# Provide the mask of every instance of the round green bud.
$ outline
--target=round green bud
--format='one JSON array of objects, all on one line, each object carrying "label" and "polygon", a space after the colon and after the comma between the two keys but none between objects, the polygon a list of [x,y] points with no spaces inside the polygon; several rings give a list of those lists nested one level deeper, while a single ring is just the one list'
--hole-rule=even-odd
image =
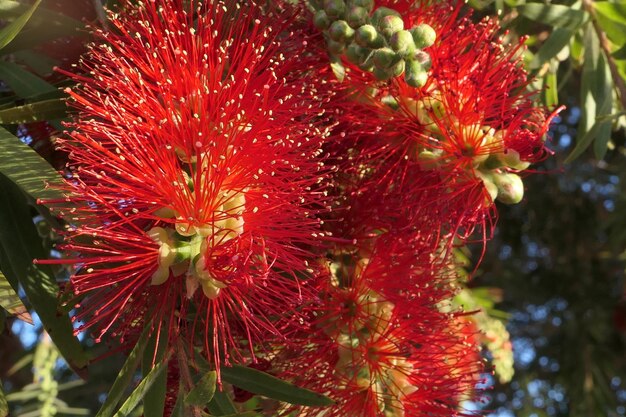
[{"label": "round green bud", "polygon": [[369,13],[365,8],[361,7],[351,7],[346,16],[346,20],[352,28],[356,29],[363,25],[367,23],[369,19]]},{"label": "round green bud", "polygon": [[431,46],[435,42],[436,38],[436,33],[432,27],[426,24],[421,24],[416,27],[412,28],[410,31],[413,37],[415,44],[417,48],[422,49]]},{"label": "round green bud", "polygon": [[395,110],[399,109],[399,105],[398,101],[394,97],[390,95],[386,95],[381,98],[381,102],[391,108],[391,109]]},{"label": "round green bud", "polygon": [[393,15],[389,15],[382,18],[379,22],[378,27],[381,33],[389,40],[395,33],[404,29],[404,23],[401,17]]},{"label": "round green bud", "polygon": [[374,6],[374,0],[354,0],[353,2],[354,6],[365,8],[368,13],[371,12]]},{"label": "round green bud", "polygon": [[371,23],[375,26],[377,26],[384,17],[388,16],[392,16],[401,17],[400,13],[399,13],[395,10],[385,7],[378,7],[374,12],[371,17]]},{"label": "round green bud", "polygon": [[368,72],[372,72],[375,68],[374,64],[372,59],[366,59],[366,60],[358,64],[358,67],[362,70]]},{"label": "round green bud", "polygon": [[502,162],[502,164],[516,170],[525,170],[530,166],[530,162],[526,161],[522,161],[518,152],[512,149],[508,149],[503,153],[497,153],[498,160]]},{"label": "round green bud", "polygon": [[406,30],[400,30],[393,34],[390,39],[390,45],[393,50],[397,52],[400,57],[404,59],[408,57],[413,57],[415,53],[416,48],[414,43],[413,38],[410,32]]},{"label": "round green bud", "polygon": [[384,44],[384,39],[378,33],[375,27],[371,25],[367,24],[359,27],[356,31],[355,38],[355,42],[359,45],[365,47],[376,48],[381,48]]},{"label": "round green bud", "polygon": [[324,9],[328,16],[337,18],[342,16],[345,12],[346,8],[345,2],[342,0],[324,0]]},{"label": "round green bud", "polygon": [[328,28],[328,33],[331,39],[338,42],[347,42],[351,40],[354,36],[355,32],[348,24],[345,20],[337,20],[331,24],[329,30]]},{"label": "round green bud", "polygon": [[393,78],[393,74],[391,70],[389,69],[382,69],[375,66],[372,72],[376,79],[380,80],[381,81],[385,81],[390,79]]},{"label": "round green bud", "polygon": [[441,165],[442,161],[441,155],[428,150],[424,150],[419,153],[417,157],[420,167],[425,170],[432,170],[437,168]]},{"label": "round green bud", "polygon": [[328,16],[324,10],[318,10],[315,14],[313,20],[313,22],[316,28],[320,30],[324,30],[328,28],[330,26],[331,22],[330,18]]},{"label": "round green bud", "polygon": [[357,65],[363,62],[371,50],[362,47],[353,43],[351,43],[347,48],[345,54],[348,61],[352,63]]},{"label": "round green bud", "polygon": [[498,190],[497,200],[506,204],[517,204],[522,200],[524,193],[524,188],[523,183],[520,177],[513,173],[503,172],[505,173],[493,173],[493,181]]},{"label": "round green bud", "polygon": [[401,60],[396,63],[396,64],[392,66],[391,70],[393,74],[394,78],[395,77],[402,75],[405,69],[405,61],[403,60]]},{"label": "round green bud", "polygon": [[412,57],[416,62],[419,62],[424,70],[427,71],[432,67],[432,60],[429,54],[421,50],[416,50]]},{"label": "round green bud", "polygon": [[380,48],[375,51],[373,57],[373,61],[375,66],[380,69],[388,69],[397,63],[400,59],[396,53],[392,49],[388,48]]},{"label": "round green bud", "polygon": [[428,73],[424,70],[419,62],[415,61],[407,61],[405,68],[405,80],[407,84],[413,87],[421,87],[425,85],[427,81],[428,77]]},{"label": "round green bud", "polygon": [[339,42],[329,39],[327,42],[328,50],[333,54],[341,54],[344,52],[345,48],[345,43],[341,42]]}]

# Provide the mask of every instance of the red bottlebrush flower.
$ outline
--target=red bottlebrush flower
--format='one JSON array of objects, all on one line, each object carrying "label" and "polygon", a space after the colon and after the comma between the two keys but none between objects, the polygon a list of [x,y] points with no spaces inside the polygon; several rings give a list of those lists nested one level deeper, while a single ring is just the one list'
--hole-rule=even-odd
[{"label": "red bottlebrush flower", "polygon": [[440,305],[451,297],[450,276],[441,273],[443,264],[429,250],[423,259],[405,239],[380,239],[369,258],[353,253],[338,253],[330,266],[330,277],[321,277],[319,305],[312,308],[313,324],[301,338],[301,347],[294,351],[286,349],[273,360],[283,377],[293,380],[296,384],[324,393],[336,401],[335,405],[320,411],[312,408],[298,410],[300,416],[357,416],[361,417],[430,416],[465,416],[460,404],[463,400],[472,398],[481,364],[477,359],[477,346],[464,336],[455,314],[440,310]]},{"label": "red bottlebrush flower", "polygon": [[74,264],[70,288],[84,296],[77,317],[84,322],[80,330],[91,327],[120,336],[133,335],[152,316],[158,329],[170,325],[170,339],[181,335],[213,357],[217,370],[221,361],[238,360],[242,350],[253,350],[262,333],[268,332],[279,338],[278,321],[292,319],[293,309],[308,296],[295,272],[310,271],[310,247],[317,245],[318,222],[313,215],[327,203],[320,183],[326,172],[317,158],[326,130],[322,107],[330,92],[314,78],[319,59],[307,53],[305,35],[288,31],[294,16],[290,7],[266,9],[233,1],[210,3],[150,0],[128,8],[123,15],[110,14],[111,31],[96,30],[99,43],[92,45],[78,67],[85,75],[70,75],[82,84],[69,92],[78,113],[70,138],[59,140],[62,149],[70,153],[70,176],[66,181],[67,200],[47,202],[67,219],[66,243],[62,247],[69,258],[47,262]]}]

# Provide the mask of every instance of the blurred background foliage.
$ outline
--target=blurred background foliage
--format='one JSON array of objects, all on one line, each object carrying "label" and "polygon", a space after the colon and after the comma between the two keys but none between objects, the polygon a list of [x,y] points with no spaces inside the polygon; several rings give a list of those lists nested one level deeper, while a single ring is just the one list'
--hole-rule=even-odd
[{"label": "blurred background foliage", "polygon": [[[456,301],[470,311],[482,310],[471,318],[484,333],[481,338],[495,373],[484,374],[484,402],[467,407],[481,408],[488,414],[501,417],[626,416],[626,183],[626,0],[533,2],[520,0],[470,0],[465,8],[473,8],[475,20],[488,17],[500,20],[504,36],[514,43],[520,36],[526,37],[525,62],[544,103],[551,110],[564,103],[568,108],[555,119],[548,144],[555,154],[536,167],[538,173],[526,179],[527,194],[521,205],[499,207],[499,219],[484,257],[480,246],[458,251],[459,264],[471,278]],[[69,83],[55,67],[67,69],[78,59],[89,39],[84,26],[104,23],[102,2],[95,0],[0,0],[0,306],[0,414],[24,417],[95,415],[124,360],[86,337],[79,343],[73,338],[67,312],[59,309],[56,281],[64,272],[32,266],[31,260],[50,250],[55,237],[49,227],[55,220],[35,199],[55,196],[51,190],[41,190],[41,180],[55,181],[66,156],[54,150],[53,142],[67,117],[63,90]],[[81,380],[88,357],[102,359],[90,365],[88,384]],[[35,151],[49,162],[44,163]]]}]

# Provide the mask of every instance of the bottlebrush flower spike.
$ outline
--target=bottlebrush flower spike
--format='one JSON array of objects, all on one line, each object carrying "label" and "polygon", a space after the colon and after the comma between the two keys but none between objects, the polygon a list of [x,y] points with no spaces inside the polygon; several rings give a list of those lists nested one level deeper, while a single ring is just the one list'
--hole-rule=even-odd
[{"label": "bottlebrush flower spike", "polygon": [[239,357],[242,346],[252,351],[261,331],[279,336],[277,320],[293,315],[293,310],[307,295],[295,273],[310,270],[310,248],[317,244],[318,223],[313,214],[327,203],[320,183],[326,172],[317,157],[328,127],[321,106],[331,93],[315,78],[316,66],[324,64],[306,52],[306,38],[289,30],[295,14],[290,8],[265,8],[232,0],[214,2],[149,0],[126,8],[123,14],[110,14],[111,31],[96,30],[99,43],[92,45],[77,70],[84,74],[69,74],[81,84],[68,92],[78,113],[71,136],[58,142],[70,155],[65,200],[46,202],[67,219],[66,242],[63,246],[67,258],[46,262],[73,265],[71,288],[84,297],[77,318],[84,322],[79,331],[92,327],[99,330],[98,338],[108,331],[117,336],[135,335],[148,316],[155,317],[157,327],[171,326],[170,338],[180,335],[212,356],[219,373],[219,362]]},{"label": "bottlebrush flower spike", "polygon": [[330,276],[320,276],[320,303],[312,308],[313,325],[305,334],[292,336],[296,341],[300,336],[302,347],[296,350],[285,349],[272,361],[280,371],[282,377],[291,379],[297,384],[325,394],[336,401],[336,405],[320,411],[313,408],[298,409],[299,416],[344,417],[457,416],[466,415],[459,404],[464,400],[472,398],[481,364],[476,344],[462,333],[462,326],[455,314],[439,309],[452,295],[449,268],[442,269],[443,262],[426,249],[424,258],[414,251],[420,244],[395,237],[381,239],[368,259],[357,252],[337,252],[330,266]]}]

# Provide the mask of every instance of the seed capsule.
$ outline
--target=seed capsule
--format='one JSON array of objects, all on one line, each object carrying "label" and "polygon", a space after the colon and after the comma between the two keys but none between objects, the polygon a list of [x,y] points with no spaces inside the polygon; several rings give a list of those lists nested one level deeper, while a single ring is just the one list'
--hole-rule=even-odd
[{"label": "seed capsule", "polygon": [[401,17],[400,13],[399,13],[395,10],[385,7],[378,7],[380,8],[376,9],[372,15],[371,20],[372,25],[377,26],[384,17],[389,16],[394,16]]},{"label": "seed capsule", "polygon": [[393,75],[392,71],[389,69],[383,69],[376,66],[375,66],[373,70],[373,74],[376,78],[377,79],[381,81],[385,81],[390,79],[394,76]]},{"label": "seed capsule", "polygon": [[361,64],[370,52],[370,50],[357,45],[353,43],[347,47],[345,54],[348,61],[354,64]]},{"label": "seed capsule", "polygon": [[367,10],[368,13],[371,12],[374,6],[374,0],[354,0],[353,3],[356,6],[361,7]]},{"label": "seed capsule", "polygon": [[336,54],[341,54],[344,52],[345,48],[345,43],[339,42],[329,39],[327,42],[328,49],[331,53]]},{"label": "seed capsule", "polygon": [[435,42],[436,38],[436,33],[433,28],[426,24],[422,24],[416,27],[415,27],[410,30],[417,48],[422,49],[431,46]]}]

